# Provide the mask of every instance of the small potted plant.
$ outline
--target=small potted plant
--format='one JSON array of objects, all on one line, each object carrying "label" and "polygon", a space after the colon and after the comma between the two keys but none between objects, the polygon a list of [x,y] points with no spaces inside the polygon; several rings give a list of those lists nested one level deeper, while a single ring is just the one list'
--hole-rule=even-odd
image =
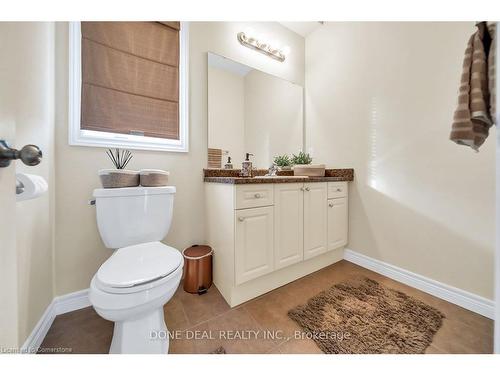
[{"label": "small potted plant", "polygon": [[321,177],[325,175],[325,164],[311,164],[313,159],[309,154],[302,151],[300,151],[298,155],[293,154],[291,162],[292,160],[294,175],[298,176]]},{"label": "small potted plant", "polygon": [[127,170],[125,168],[133,157],[132,153],[128,150],[115,149],[115,151],[109,149],[105,152],[115,167],[114,169],[103,169],[98,172],[103,188],[118,188],[139,186],[139,171]]},{"label": "small potted plant", "polygon": [[274,164],[279,167],[280,170],[291,170],[292,162],[289,156],[285,154],[284,155],[280,155],[275,157],[274,160]]}]

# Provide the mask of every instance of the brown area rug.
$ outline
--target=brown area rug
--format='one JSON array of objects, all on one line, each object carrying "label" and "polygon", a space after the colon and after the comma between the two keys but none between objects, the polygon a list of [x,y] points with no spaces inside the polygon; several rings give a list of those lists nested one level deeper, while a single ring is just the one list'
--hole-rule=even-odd
[{"label": "brown area rug", "polygon": [[416,299],[396,290],[388,288],[369,278],[361,278],[335,285],[312,298],[304,305],[296,307],[288,312],[289,317],[296,321],[304,330],[304,335],[314,340],[323,352],[335,354],[403,353],[408,354],[424,353],[432,341],[434,335],[442,325],[442,320],[445,316],[438,310]]},{"label": "brown area rug", "polygon": [[225,348],[223,346],[219,346],[218,348],[208,354],[227,354]]}]

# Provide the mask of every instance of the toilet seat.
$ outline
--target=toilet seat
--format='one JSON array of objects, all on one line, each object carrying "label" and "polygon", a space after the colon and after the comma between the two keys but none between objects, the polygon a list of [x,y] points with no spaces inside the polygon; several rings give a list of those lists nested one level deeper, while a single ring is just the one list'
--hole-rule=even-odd
[{"label": "toilet seat", "polygon": [[167,282],[176,271],[183,266],[183,258],[179,251],[160,242],[151,242],[125,247],[117,250],[106,262],[102,264],[95,276],[95,285],[101,290],[114,294],[133,293],[152,288]]}]

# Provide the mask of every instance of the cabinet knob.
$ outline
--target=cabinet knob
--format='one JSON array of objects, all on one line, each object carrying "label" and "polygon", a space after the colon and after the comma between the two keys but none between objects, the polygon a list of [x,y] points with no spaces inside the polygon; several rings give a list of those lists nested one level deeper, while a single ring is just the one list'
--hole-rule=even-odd
[{"label": "cabinet knob", "polygon": [[343,190],[341,188],[337,188],[336,190],[337,192],[341,192]]},{"label": "cabinet knob", "polygon": [[300,188],[301,191],[305,191],[305,188],[303,187]]},{"label": "cabinet knob", "polygon": [[310,189],[311,188],[307,187],[306,186],[305,191],[310,191]]},{"label": "cabinet knob", "polygon": [[254,196],[256,198],[260,198],[263,196],[259,193],[255,193]]},{"label": "cabinet knob", "polygon": [[238,217],[238,219],[241,223],[242,222],[246,219],[243,217]]},{"label": "cabinet knob", "polygon": [[329,207],[333,207],[335,205],[333,203],[329,203]]}]

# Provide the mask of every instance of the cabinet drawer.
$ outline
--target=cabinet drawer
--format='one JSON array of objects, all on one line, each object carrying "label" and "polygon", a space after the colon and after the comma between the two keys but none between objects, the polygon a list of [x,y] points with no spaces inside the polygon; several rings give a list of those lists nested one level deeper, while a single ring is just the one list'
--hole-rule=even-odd
[{"label": "cabinet drawer", "polygon": [[273,193],[273,184],[250,184],[244,185],[236,186],[236,197],[235,208],[240,209],[258,207],[273,205],[274,204]]},{"label": "cabinet drawer", "polygon": [[328,182],[328,199],[346,197],[348,192],[348,189],[347,182]]}]

